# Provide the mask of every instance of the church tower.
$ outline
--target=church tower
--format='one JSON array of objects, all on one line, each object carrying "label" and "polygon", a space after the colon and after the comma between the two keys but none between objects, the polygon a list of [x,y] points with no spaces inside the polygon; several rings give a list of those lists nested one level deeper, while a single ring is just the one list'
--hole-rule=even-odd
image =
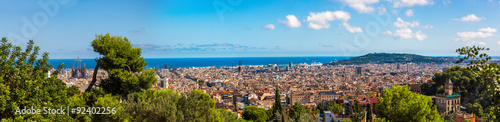
[{"label": "church tower", "polygon": [[451,80],[451,77],[449,78],[448,79],[445,83],[444,86],[445,84],[444,88],[445,86],[445,95],[452,95],[453,93],[453,84]]}]

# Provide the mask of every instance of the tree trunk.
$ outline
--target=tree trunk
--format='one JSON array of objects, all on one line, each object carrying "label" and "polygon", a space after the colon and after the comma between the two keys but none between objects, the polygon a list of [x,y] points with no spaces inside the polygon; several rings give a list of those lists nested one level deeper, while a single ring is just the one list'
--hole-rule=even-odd
[{"label": "tree trunk", "polygon": [[92,87],[94,86],[97,79],[96,78],[98,72],[99,66],[100,68],[100,63],[102,60],[103,59],[99,59],[99,61],[98,59],[94,70],[93,77],[91,82],[85,91],[86,92],[91,92]]}]

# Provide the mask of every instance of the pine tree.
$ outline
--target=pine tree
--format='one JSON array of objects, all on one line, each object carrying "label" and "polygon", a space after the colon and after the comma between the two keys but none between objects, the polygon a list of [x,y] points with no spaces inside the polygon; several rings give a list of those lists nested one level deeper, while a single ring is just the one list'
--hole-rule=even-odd
[{"label": "pine tree", "polygon": [[154,70],[150,70],[142,71],[146,65],[144,58],[141,57],[141,48],[133,48],[129,40],[125,37],[116,36],[112,36],[108,33],[105,35],[96,35],[96,39],[93,40],[92,44],[93,50],[103,56],[96,60],[97,64],[94,71],[93,78],[86,91],[87,92],[91,91],[92,87],[95,85],[97,72],[99,68],[106,70],[109,74],[109,78],[100,81],[100,87],[109,93],[125,95],[129,93],[135,92],[150,88],[156,81],[155,74],[156,74]]}]

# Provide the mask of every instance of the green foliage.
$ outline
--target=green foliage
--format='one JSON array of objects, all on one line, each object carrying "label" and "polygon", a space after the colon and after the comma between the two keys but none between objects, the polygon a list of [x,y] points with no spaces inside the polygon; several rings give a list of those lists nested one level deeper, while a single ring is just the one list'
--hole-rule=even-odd
[{"label": "green foliage", "polygon": [[227,110],[223,109],[217,109],[217,111],[219,114],[220,118],[224,120],[224,122],[246,122],[248,121],[240,118],[238,118],[238,116],[231,112]]},{"label": "green foliage", "polygon": [[341,122],[353,122],[350,120],[342,119]]},{"label": "green foliage", "polygon": [[489,49],[490,48],[472,46],[472,47],[471,47],[468,46],[457,49],[456,50],[456,51],[459,55],[459,57],[463,56],[460,60],[455,63],[461,63],[465,61],[470,60],[470,63],[467,65],[482,65],[486,64],[490,59],[491,61],[491,57],[490,57],[485,53],[479,54],[481,50],[482,51],[488,51]]},{"label": "green foliage", "polygon": [[[271,116],[271,118],[275,118],[275,120],[280,120],[283,121],[283,119],[281,115],[283,115],[283,111],[281,103],[281,98],[280,91],[278,86],[276,86],[275,91],[275,102],[272,108],[273,116]],[[275,113],[279,113],[280,117],[279,119],[277,117]]]},{"label": "green foliage", "polygon": [[335,102],[331,103],[328,103],[327,106],[327,110],[329,110],[333,112],[335,114],[342,114],[344,107],[341,105]]},{"label": "green foliage", "polygon": [[447,117],[446,115],[445,118],[446,122],[456,122],[456,117],[453,115],[455,115],[453,111],[453,113],[450,112]]},{"label": "green foliage", "polygon": [[[322,122],[326,122],[326,115],[323,115],[322,118]],[[324,113],[323,112],[323,114],[324,114]]]},{"label": "green foliage", "polygon": [[94,103],[93,107],[105,108],[106,110],[110,110],[111,114],[94,114],[92,119],[94,120],[105,121],[128,121],[128,116],[127,114],[129,113],[124,112],[124,110],[118,96],[113,96],[110,94],[106,94],[106,95],[98,97],[96,102]]},{"label": "green foliage", "polygon": [[130,42],[126,37],[116,36],[112,36],[108,33],[104,35],[96,35],[96,39],[93,40],[91,44],[93,48],[94,52],[96,52],[102,55],[102,59],[101,66],[103,69],[107,70],[111,73],[115,72],[112,70],[120,69],[124,69],[128,71],[135,72],[141,72],[146,65],[144,58],[140,57],[141,55],[141,48],[133,48]]},{"label": "green foliage", "polygon": [[[85,107],[86,107],[86,103],[85,99],[83,95],[73,95],[71,96],[70,96],[68,101],[69,101],[68,107],[70,108]],[[82,121],[91,121],[90,115],[84,114],[70,114],[71,117],[77,120]]]},{"label": "green foliage", "polygon": [[450,68],[446,71],[442,73],[435,73],[433,80],[433,82],[427,83],[422,84],[421,86],[423,94],[428,95],[432,95],[444,93],[444,84],[451,76],[451,80],[454,86],[452,92],[461,94],[461,103],[467,104],[468,103],[479,103],[485,106],[490,104],[489,100],[491,96],[486,96],[481,94],[486,90],[481,83],[481,78],[475,76],[474,73],[467,68],[461,68],[460,66],[456,66]]},{"label": "green foliage", "polygon": [[266,111],[262,108],[256,107],[258,106],[247,106],[243,112],[242,115],[245,120],[251,120],[257,122],[264,122],[269,118],[266,113]]},{"label": "green foliage", "polygon": [[352,121],[355,122],[360,122],[365,118],[364,114],[365,115],[359,104],[359,102],[360,101],[356,100],[352,108],[352,110],[350,116]]},{"label": "green foliage", "polygon": [[294,120],[295,119],[290,119],[289,118],[290,122],[314,122],[318,121],[313,117],[313,115],[309,113],[303,113],[305,114],[300,114],[298,119]]},{"label": "green foliage", "polygon": [[479,79],[479,85],[482,90],[481,95],[487,97],[482,99],[485,101],[491,101],[491,107],[486,104],[482,103],[483,106],[488,107],[491,114],[487,115],[488,120],[493,121],[500,121],[500,67],[497,63],[493,63],[489,64],[487,63],[492,59],[485,53],[480,53],[480,52],[489,50],[489,48],[481,47],[471,47],[467,47],[463,47],[456,50],[459,56],[464,56],[456,63],[461,63],[470,60],[469,67],[466,69],[473,72],[473,76]]},{"label": "green foliage", "polygon": [[[104,56],[97,60],[97,64],[96,68],[101,67],[109,73],[109,78],[101,81],[100,85],[105,91],[109,93],[126,95],[126,94],[143,90],[150,88],[156,81],[155,75],[155,71],[151,70],[143,71],[143,68],[147,65],[144,60],[141,56],[141,48],[133,48],[129,40],[125,37],[116,36],[112,36],[108,33],[105,35],[96,35],[96,39],[93,40],[92,45],[94,51]],[[95,81],[95,73],[93,80],[89,86],[90,89]]]},{"label": "green foliage", "polygon": [[282,122],[285,120],[283,119],[284,117],[280,112],[276,111],[277,112],[273,113],[273,115],[271,118],[270,117],[268,121],[278,122]]},{"label": "green foliage", "polygon": [[483,115],[483,108],[480,104],[476,103],[472,104],[470,103],[468,103],[465,105],[467,113],[473,113],[479,117],[482,117]]},{"label": "green foliage", "polygon": [[472,122],[472,120],[471,120],[467,119],[469,120],[465,120],[462,122]]},{"label": "green foliage", "polygon": [[306,114],[310,114],[310,110],[304,106],[298,103],[293,104],[295,105],[289,107],[289,117],[294,120],[296,121],[300,121],[300,118],[301,116],[306,117]]},{"label": "green foliage", "polygon": [[72,86],[67,88],[67,96],[79,95],[81,93],[78,87],[74,85],[72,85]]},{"label": "green foliage", "polygon": [[431,98],[427,96],[414,93],[410,91],[408,85],[402,86],[395,85],[393,88],[389,88],[384,90],[384,94],[382,96],[379,100],[376,107],[380,117],[384,118],[389,121],[443,121],[436,108]]},{"label": "green foliage", "polygon": [[174,121],[179,118],[176,118],[176,114],[178,111],[177,106],[178,102],[177,102],[180,97],[177,93],[172,92],[171,90],[162,91],[158,91],[151,89],[146,90],[148,91],[132,93],[128,95],[126,102],[123,104],[125,113],[129,113],[132,118],[131,121]]},{"label": "green foliage", "polygon": [[194,90],[186,97],[182,97],[180,98],[177,106],[178,106],[178,110],[182,110],[178,112],[177,112],[180,119],[179,121],[222,121],[219,117],[218,113],[215,109],[215,101],[207,94],[199,90]]},{"label": "green foliage", "polygon": [[7,38],[3,37],[0,48],[0,119],[7,121],[70,121],[73,119],[66,115],[52,114],[15,114],[16,109],[31,108],[43,110],[43,107],[54,108],[58,108],[62,106],[66,106],[68,104],[67,89],[66,84],[59,79],[57,75],[65,64],[60,64],[57,70],[52,73],[49,77],[48,73],[52,65],[48,63],[49,55],[47,52],[43,53],[41,58],[38,59],[40,47],[34,45],[34,41],[30,39],[27,44],[26,49],[23,51],[20,46],[15,46],[8,42]]},{"label": "green foliage", "polygon": [[408,62],[415,63],[440,63],[449,62],[455,59],[443,57],[430,57],[413,54],[405,54],[377,53],[371,53],[361,56],[357,57],[353,57],[349,59],[339,61],[330,63],[325,63],[325,65],[359,65],[374,62],[381,64],[386,63],[404,63]]},{"label": "green foliage", "polygon": [[366,117],[366,121],[368,122],[372,122],[372,110],[371,105],[372,104],[368,103],[367,108],[366,112],[367,111]]}]

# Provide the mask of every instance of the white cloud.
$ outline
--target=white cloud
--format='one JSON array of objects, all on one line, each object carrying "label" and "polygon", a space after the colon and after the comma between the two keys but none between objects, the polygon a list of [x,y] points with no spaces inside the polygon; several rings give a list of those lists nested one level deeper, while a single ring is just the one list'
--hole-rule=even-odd
[{"label": "white cloud", "polygon": [[457,38],[454,39],[456,40],[463,41],[467,41],[476,39],[481,38],[485,38],[493,36],[493,33],[497,31],[496,29],[488,27],[489,28],[480,28],[478,32],[458,32],[457,34]]},{"label": "white cloud", "polygon": [[[498,40],[497,45],[500,45],[500,41],[499,42]],[[499,3],[500,3],[500,2],[499,1]]]},{"label": "white cloud", "polygon": [[424,25],[419,28],[426,29],[431,29],[435,27],[432,25]]},{"label": "white cloud", "polygon": [[346,4],[348,4],[348,6],[356,10],[360,13],[369,13],[375,10],[374,9],[374,8],[370,6],[367,5],[371,4],[380,2],[378,1],[380,0],[343,0],[341,1],[345,3]]},{"label": "white cloud", "polygon": [[262,27],[265,29],[274,30],[275,28],[276,27],[272,24],[268,24]]},{"label": "white cloud", "polygon": [[410,10],[407,10],[405,14],[406,14],[406,16],[410,17],[414,16],[414,11],[412,9],[408,9]]},{"label": "white cloud", "polygon": [[286,16],[287,20],[285,21],[277,20],[282,23],[288,27],[292,28],[296,28],[301,27],[301,24],[299,20],[293,15],[288,15]]},{"label": "white cloud", "polygon": [[344,22],[343,25],[348,32],[353,33],[363,32],[363,30],[359,27],[352,26],[350,25],[346,22]]},{"label": "white cloud", "polygon": [[383,32],[380,34],[387,35],[392,35],[392,32],[388,30]]},{"label": "white cloud", "polygon": [[470,14],[468,15],[463,17],[459,19],[455,18],[452,20],[459,21],[479,21],[485,19],[484,17],[478,17],[474,14]]},{"label": "white cloud", "polygon": [[398,18],[396,23],[395,21],[393,24],[394,27],[403,28],[413,27],[417,27],[421,24],[419,22],[415,21],[414,21],[410,23],[411,22],[406,22],[400,18]]},{"label": "white cloud", "polygon": [[433,2],[432,0],[395,0],[393,6],[393,7],[397,8],[402,7],[412,7],[418,5],[422,6],[426,5],[430,5],[434,3]]},{"label": "white cloud", "polygon": [[497,29],[492,28],[488,27],[486,28],[480,28],[479,31],[481,32],[488,33],[492,33],[497,32]]},{"label": "white cloud", "polygon": [[420,31],[418,31],[414,33],[411,29],[407,28],[402,28],[404,29],[397,30],[393,33],[390,31],[381,32],[383,33],[381,34],[387,35],[391,35],[396,39],[416,39],[420,41],[426,40],[428,37],[428,36]]},{"label": "white cloud", "polygon": [[486,46],[486,43],[484,42],[478,42],[477,44],[482,46]]},{"label": "white cloud", "polygon": [[315,29],[317,30],[321,29],[325,29],[330,28],[330,21],[339,20],[346,22],[350,19],[350,15],[348,12],[342,11],[333,11],[335,12],[328,11],[324,11],[326,12],[316,13],[310,12],[310,16],[307,17],[307,21],[309,22],[309,28]]}]

